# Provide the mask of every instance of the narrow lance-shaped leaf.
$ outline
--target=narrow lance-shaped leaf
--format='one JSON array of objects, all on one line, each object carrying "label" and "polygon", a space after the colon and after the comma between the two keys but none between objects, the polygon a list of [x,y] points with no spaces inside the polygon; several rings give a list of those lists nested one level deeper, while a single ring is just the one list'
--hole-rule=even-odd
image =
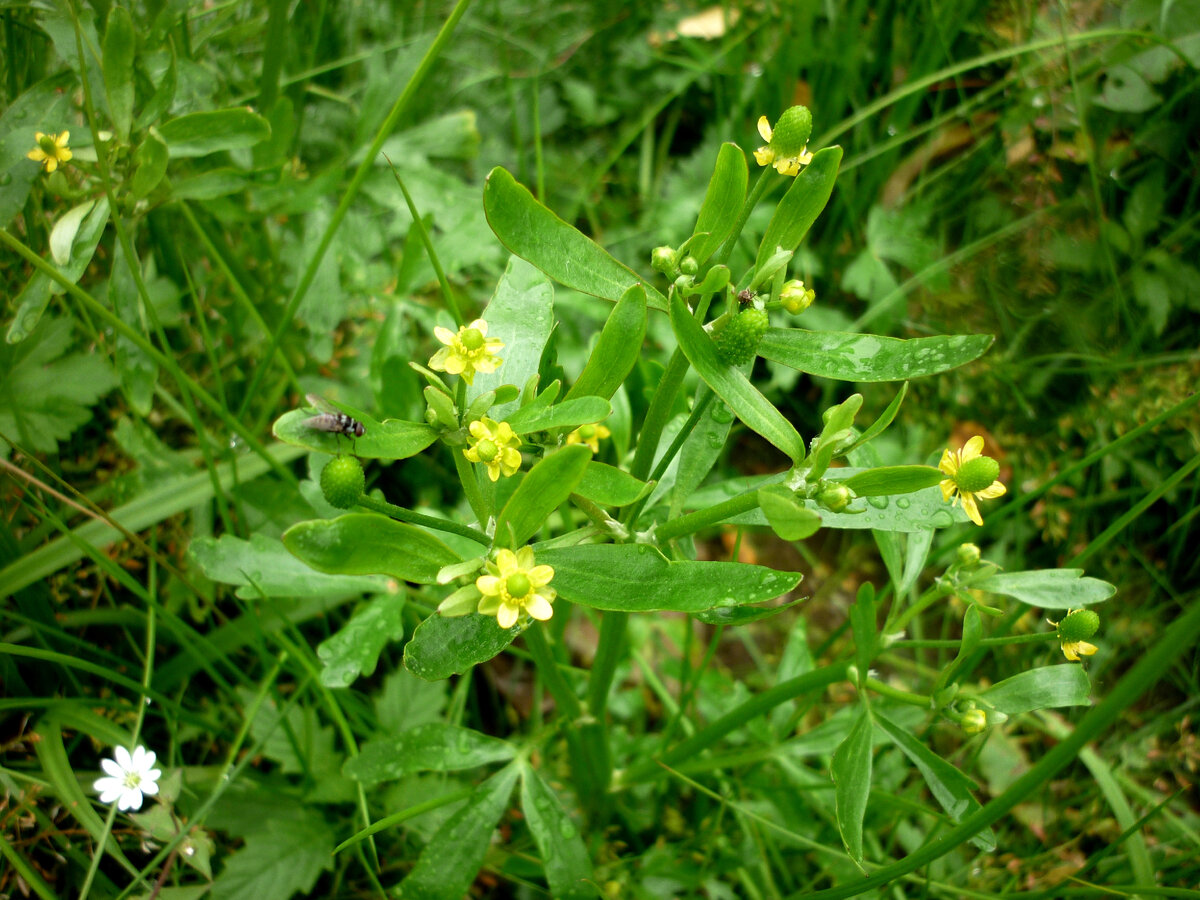
[{"label": "narrow lance-shaped leaf", "polygon": [[440,567],[461,561],[457,554],[441,541],[417,527],[375,514],[355,513],[328,520],[316,520],[298,523],[283,534],[283,543],[291,553],[318,571],[340,574],[385,574],[402,580],[423,584],[434,584]]},{"label": "narrow lance-shaped leaf", "polygon": [[524,544],[543,524],[552,511],[567,499],[582,478],[591,457],[591,449],[581,444],[564,447],[544,458],[529,471],[497,517],[495,536],[497,546],[506,546],[514,549]]},{"label": "narrow lance-shaped leaf", "polygon": [[109,111],[118,136],[123,143],[129,138],[134,100],[133,64],[136,45],[136,35],[130,14],[123,6],[113,6],[109,11],[104,39],[102,68]]},{"label": "narrow lance-shaped leaf", "polygon": [[640,283],[629,288],[616,303],[606,322],[584,369],[564,398],[568,400],[578,397],[593,396],[610,399],[633,368],[642,352],[647,319],[647,302],[645,289]]},{"label": "narrow lance-shaped leaf", "polygon": [[469,802],[446,821],[429,841],[413,869],[395,891],[395,895],[406,900],[459,900],[466,895],[482,864],[494,830],[505,810],[519,771],[515,764],[502,769],[478,787]]},{"label": "narrow lance-shaped leaf", "polygon": [[1096,578],[1084,577],[1082,569],[1049,569],[997,574],[985,579],[972,583],[972,587],[1012,597],[1024,603],[1044,609],[1059,609],[1078,608],[1102,602],[1112,597],[1116,592],[1115,586]]},{"label": "narrow lance-shaped leaf", "polygon": [[709,386],[744,423],[790,457],[793,463],[800,463],[805,457],[804,442],[789,421],[755,388],[741,371],[723,362],[718,356],[715,343],[695,320],[680,297],[672,297],[670,312],[671,323],[680,347],[686,357]]},{"label": "narrow lance-shaped leaf", "polygon": [[1011,716],[1039,709],[1089,705],[1090,682],[1081,665],[1064,664],[1043,667],[1023,672],[998,683],[982,693],[980,699],[997,710]]},{"label": "narrow lance-shaped leaf", "polygon": [[848,854],[861,867],[863,859],[863,824],[872,777],[872,742],[873,730],[869,711],[865,705],[860,705],[855,722],[847,736],[833,754],[831,770],[835,788],[836,817],[839,831]]},{"label": "narrow lance-shaped leaf", "polygon": [[759,489],[758,496],[759,505],[772,529],[780,538],[790,541],[804,540],[816,532],[821,526],[821,516],[816,512],[807,508],[796,497],[794,492],[781,485],[775,485]]},{"label": "narrow lance-shaped leaf", "polygon": [[843,483],[860,497],[886,496],[907,494],[938,485],[946,476],[938,469],[928,466],[913,465],[882,467],[868,470],[846,479]]},{"label": "narrow lance-shaped leaf", "polygon": [[759,354],[765,358],[810,374],[846,381],[865,382],[898,381],[940,373],[960,366],[981,356],[995,339],[990,335],[949,335],[907,339],[900,339],[875,335],[832,332],[813,332],[800,329],[768,328],[760,343]]},{"label": "narrow lance-shaped leaf", "polygon": [[395,738],[369,741],[363,744],[358,755],[348,759],[343,767],[344,775],[368,785],[401,778],[412,773],[424,771],[458,771],[512,759],[516,754],[516,748],[507,742],[471,729],[439,722],[432,722],[407,729]]},{"label": "narrow lance-shaped leaf", "polygon": [[270,135],[270,126],[265,119],[245,108],[236,107],[228,109],[190,113],[162,123],[159,127],[159,134],[168,145],[172,159],[195,157],[223,151],[251,147],[267,139]]},{"label": "narrow lance-shaped leaf", "polygon": [[591,900],[597,896],[592,884],[593,871],[587,850],[578,828],[563,808],[556,794],[528,763],[524,762],[521,769],[522,777],[521,806],[527,823],[541,854],[543,867],[551,896],[563,900]]},{"label": "narrow lance-shaped leaf", "polygon": [[547,407],[532,404],[518,409],[506,419],[516,434],[525,434],[555,428],[573,428],[580,425],[601,422],[611,414],[612,410],[607,400],[597,396],[585,396],[574,399],[566,400],[558,404]]},{"label": "narrow lance-shaped leaf", "polygon": [[[484,209],[489,225],[498,238],[510,251],[532,263],[559,283],[588,294],[616,301],[631,287],[642,282],[642,278],[542,204],[503,167],[495,167],[489,175],[484,190]],[[646,287],[650,307],[666,311],[666,299],[654,288]]]},{"label": "narrow lance-shaped leaf", "polygon": [[748,181],[748,168],[744,152],[735,144],[727,142],[722,144],[693,233],[698,236],[688,247],[689,252],[701,265],[717,250],[730,234],[736,222],[745,198]]},{"label": "narrow lance-shaped leaf", "polygon": [[795,250],[828,202],[834,186],[843,152],[840,146],[826,147],[814,154],[811,162],[795,179],[774,213],[763,236],[756,259],[756,269],[761,268],[779,248],[789,252]]}]

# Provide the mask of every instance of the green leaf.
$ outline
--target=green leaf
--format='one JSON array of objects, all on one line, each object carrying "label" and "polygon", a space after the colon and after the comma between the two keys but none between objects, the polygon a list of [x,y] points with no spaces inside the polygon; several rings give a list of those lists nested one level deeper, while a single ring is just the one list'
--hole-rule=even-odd
[{"label": "green leaf", "polygon": [[372,513],[353,513],[330,520],[316,520],[299,523],[283,533],[283,543],[290,552],[316,570],[333,574],[360,575],[389,575],[400,580],[424,584],[434,584],[440,567],[462,560],[453,550],[437,538],[414,526]]},{"label": "green leaf", "polygon": [[[71,342],[72,325],[68,319],[46,320],[24,341],[18,344],[0,343],[0,433],[19,442],[26,451],[52,453],[63,440],[92,418],[90,406],[118,383],[106,360],[93,352],[62,356]],[[0,455],[7,456],[8,443],[0,440]]]},{"label": "green leaf", "polygon": [[[518,256],[531,262],[551,278],[566,286],[591,295],[617,302],[631,286],[644,283],[642,278],[572,226],[561,219],[537,200],[502,167],[496,167],[489,174],[484,191],[484,209],[489,225],[503,245]],[[666,311],[666,300],[655,288],[645,285],[648,305]]]},{"label": "green leaf", "polygon": [[390,643],[401,640],[404,634],[402,614],[405,606],[405,593],[399,591],[393,594],[382,593],[373,598],[333,635],[317,646],[317,654],[323,664],[320,679],[324,686],[332,688],[348,687],[361,675],[370,675],[374,672],[380,652]]},{"label": "green leaf", "polygon": [[[251,725],[250,733],[255,742],[262,742],[262,754],[278,763],[283,774],[302,775],[312,786],[305,796],[308,801],[343,802],[354,795],[354,785],[340,772],[344,756],[335,746],[335,735],[332,727],[321,722],[315,707],[289,703],[282,709],[271,699],[259,706]],[[253,702],[253,694],[247,689],[238,689],[238,696],[247,707]]]},{"label": "green leaf", "polygon": [[[116,339],[116,359],[123,389],[133,410],[144,418],[151,413],[158,373],[158,365],[148,353],[123,334],[117,334]],[[109,300],[115,313],[137,333],[142,333],[144,312],[140,294],[121,242],[117,242],[113,249],[113,261],[108,290]],[[141,270],[141,262],[135,259],[133,269]],[[131,221],[126,226],[131,233],[136,229]],[[130,242],[135,248],[138,244],[131,238]]]},{"label": "green leaf", "polygon": [[136,48],[136,35],[130,14],[124,7],[114,6],[109,11],[104,39],[102,68],[109,109],[116,133],[122,143],[128,141],[133,116],[134,94],[134,60]]},{"label": "green leaf", "polygon": [[[519,258],[511,256],[505,270],[482,316],[488,326],[487,338],[497,338],[505,344],[498,354],[504,361],[494,373],[477,373],[467,391],[468,402],[504,384],[520,386],[538,372],[543,350],[554,326],[554,287],[541,271]],[[499,421],[516,409],[518,404],[514,401],[496,405],[488,415]]]},{"label": "green leaf", "polygon": [[225,196],[242,190],[252,183],[248,174],[231,167],[219,167],[193,176],[172,181],[170,195],[173,200],[207,200]]},{"label": "green leaf", "polygon": [[174,101],[177,87],[177,66],[174,42],[167,41],[166,50],[168,54],[166,67],[152,97],[144,105],[133,126],[134,131],[140,131],[155,125],[158,121],[169,109]]},{"label": "green leaf", "polygon": [[981,694],[979,698],[999,711],[1011,716],[1039,709],[1089,705],[1090,682],[1081,665],[1064,664],[1044,667],[1026,671],[998,683]]},{"label": "green leaf", "polygon": [[57,219],[49,236],[48,244],[52,260],[60,267],[68,264],[71,258],[72,247],[82,224],[98,203],[95,199],[89,199],[72,208]]},{"label": "green leaf", "polygon": [[757,493],[759,505],[772,529],[782,540],[793,541],[804,540],[816,532],[821,526],[821,516],[816,512],[806,507],[796,497],[794,492],[780,485],[760,489]]},{"label": "green leaf", "polygon": [[878,643],[877,617],[874,587],[870,582],[864,582],[858,590],[856,600],[851,606],[849,611],[855,645],[856,663],[858,670],[858,682],[861,688],[868,676],[869,668],[877,653]]},{"label": "green leaf", "polygon": [[24,207],[33,184],[42,179],[44,171],[41,165],[30,163],[25,154],[33,148],[35,132],[56,133],[67,127],[74,127],[70,112],[78,83],[74,73],[64,69],[57,74],[34,85],[17,97],[0,112],[0,228],[7,228],[16,214]]},{"label": "green leaf", "polygon": [[1014,598],[1029,605],[1044,609],[1066,609],[1083,607],[1106,601],[1115,595],[1117,589],[1114,585],[1092,577],[1083,577],[1083,569],[1046,569],[998,574],[973,582],[972,587]]},{"label": "green leaf", "polygon": [[760,343],[759,354],[765,358],[810,374],[846,381],[865,382],[898,381],[935,374],[960,366],[981,356],[995,339],[990,335],[950,335],[908,339],[835,332],[815,332],[798,329],[768,328]]},{"label": "green leaf", "polygon": [[219,538],[201,537],[192,541],[188,551],[190,559],[213,581],[240,586],[235,594],[242,599],[263,599],[267,597],[313,597],[344,598],[368,592],[380,592],[388,590],[388,579],[347,573],[332,575],[316,572],[286,549],[281,541],[255,532],[248,541],[226,533]]},{"label": "green leaf", "polygon": [[526,761],[522,761],[521,770],[522,783],[521,804],[525,819],[541,854],[542,863],[551,896],[563,900],[592,900],[598,895],[592,884],[593,871],[590,859],[579,829],[563,808],[556,794]]},{"label": "green leaf", "polygon": [[808,600],[808,596],[801,596],[787,603],[767,607],[745,606],[735,607],[721,606],[689,613],[697,621],[712,625],[735,626],[747,624],[772,617]]},{"label": "green leaf", "polygon": [[411,872],[394,891],[394,895],[402,900],[459,900],[466,895],[482,864],[495,828],[504,812],[519,771],[517,766],[509,765],[478,786],[468,804],[448,818],[430,840]]},{"label": "green leaf", "polygon": [[965,612],[959,649],[954,660],[942,670],[937,679],[932,694],[936,697],[944,688],[953,683],[953,679],[967,662],[971,659],[983,636],[982,617],[977,605],[970,605]]},{"label": "green leaf", "polygon": [[748,167],[744,153],[738,145],[727,142],[722,144],[717,159],[693,233],[697,237],[688,246],[688,251],[702,266],[727,238],[735,226],[745,198],[748,181]]},{"label": "green leaf", "polygon": [[[981,804],[975,799],[971,792],[978,789],[978,785],[954,766],[940,757],[915,738],[909,731],[875,709],[873,716],[876,727],[882,730],[918,769],[934,797],[955,824],[981,808]],[[970,839],[973,844],[988,853],[996,848],[996,840],[992,830],[988,827]]]},{"label": "green leaf", "polygon": [[[675,472],[675,482],[672,494],[670,510],[671,517],[678,516],[693,493],[705,479],[719,458],[722,451],[725,447],[734,418],[733,414],[723,401],[713,396],[707,408],[701,415],[681,448]],[[714,392],[706,384],[701,384],[694,402],[699,403]]]},{"label": "green leaf", "polygon": [[542,527],[550,513],[568,498],[582,478],[591,457],[590,447],[580,444],[564,447],[545,457],[528,472],[498,515],[494,534],[497,546],[515,549],[521,546]]},{"label": "green leaf", "polygon": [[680,297],[676,295],[671,299],[670,312],[671,324],[682,351],[701,377],[709,386],[745,424],[790,457],[794,464],[801,462],[805,455],[804,442],[791,424],[750,382],[743,372],[724,363],[718,356],[715,343],[695,320]]},{"label": "green leaf", "polygon": [[175,159],[204,156],[213,153],[251,147],[270,137],[270,127],[267,120],[246,108],[236,107],[227,109],[191,113],[166,121],[159,126],[159,134],[169,147],[171,157]]},{"label": "green leaf", "polygon": [[566,401],[577,397],[594,396],[610,399],[623,382],[638,360],[642,352],[647,320],[647,304],[645,288],[637,283],[624,292],[612,310],[583,371],[567,393]]},{"label": "green leaf", "polygon": [[514,745],[471,729],[439,722],[434,722],[407,729],[394,739],[368,741],[361,747],[359,755],[346,761],[343,771],[349,777],[369,785],[400,778],[415,772],[428,771],[458,771],[512,759],[517,753]]},{"label": "green leaf", "polygon": [[584,396],[571,400],[566,400],[553,406],[543,407],[533,404],[517,409],[506,420],[517,434],[526,434],[556,428],[574,428],[580,425],[602,422],[611,414],[612,410],[609,400],[596,396]]},{"label": "green leaf", "polygon": [[884,432],[894,419],[907,393],[909,383],[905,381],[902,386],[888,406],[871,425],[867,428],[856,438],[851,446],[847,448],[846,452],[863,446]]},{"label": "green leaf", "polygon": [[936,467],[912,465],[873,468],[846,479],[842,482],[860,497],[889,496],[908,494],[938,485],[946,476]]},{"label": "green leaf", "polygon": [[778,249],[794,252],[829,200],[835,183],[843,151],[839,145],[822,149],[814,154],[811,162],[795,179],[773,214],[762,239],[756,259],[756,269],[761,268]]},{"label": "green leaf", "polygon": [[729,562],[679,560],[670,562],[656,549],[647,545],[592,544],[537,551],[537,563],[551,565],[556,572],[550,585],[566,600],[597,609],[623,611],[671,610],[693,612],[718,607],[733,607],[771,600],[793,589],[802,578],[801,573],[778,571],[761,566]]},{"label": "green leaf", "polygon": [[575,487],[574,493],[603,506],[623,507],[633,503],[640,499],[652,489],[651,485],[632,476],[622,470],[606,464],[590,461],[584,471],[583,477]]},{"label": "green leaf", "polygon": [[427,681],[435,681],[466,672],[474,665],[489,660],[505,649],[523,630],[520,624],[506,630],[500,628],[495,617],[475,614],[460,617],[446,618],[436,614],[428,617],[416,629],[404,652],[404,664],[410,672]]},{"label": "green leaf", "polygon": [[844,846],[852,859],[861,866],[863,861],[863,824],[872,777],[872,741],[873,731],[869,711],[865,705],[860,705],[852,729],[833,754],[831,770],[835,788],[836,818]]},{"label": "green leaf", "polygon": [[356,456],[368,459],[405,459],[418,454],[437,439],[439,432],[426,424],[389,419],[381,423],[362,412],[341,404],[333,404],[365,425],[365,435],[354,439],[314,429],[305,423],[317,413],[313,410],[293,410],[283,415],[274,423],[273,434],[281,441],[310,450],[336,455],[343,449],[353,449]]},{"label": "green leaf", "polygon": [[166,144],[152,128],[144,137],[134,154],[135,169],[129,184],[128,200],[135,201],[142,199],[157,187],[165,175],[169,160],[169,152]]},{"label": "green leaf", "polygon": [[211,895],[215,900],[233,900],[237,898],[253,898],[257,900],[288,900],[295,894],[310,895],[321,872],[333,868],[334,835],[320,811],[306,809],[293,816],[266,819],[262,827],[247,834],[244,847],[227,858],[222,871],[213,884]]}]

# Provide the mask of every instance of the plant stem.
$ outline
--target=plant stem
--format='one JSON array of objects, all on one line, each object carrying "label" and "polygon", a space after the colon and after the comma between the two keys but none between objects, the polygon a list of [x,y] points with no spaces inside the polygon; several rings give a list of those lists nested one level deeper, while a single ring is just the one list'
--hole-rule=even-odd
[{"label": "plant stem", "polygon": [[655,533],[656,539],[663,542],[710,527],[724,520],[749,511],[758,507],[757,492],[751,491],[713,506],[664,522]]},{"label": "plant stem", "polygon": [[867,677],[864,684],[874,692],[899,702],[927,709],[932,709],[931,698],[928,696],[900,690],[876,679]]},{"label": "plant stem", "polygon": [[364,494],[356,501],[356,505],[378,512],[400,521],[459,535],[487,547],[491,547],[492,541],[484,532],[447,520],[414,512],[409,510]]}]

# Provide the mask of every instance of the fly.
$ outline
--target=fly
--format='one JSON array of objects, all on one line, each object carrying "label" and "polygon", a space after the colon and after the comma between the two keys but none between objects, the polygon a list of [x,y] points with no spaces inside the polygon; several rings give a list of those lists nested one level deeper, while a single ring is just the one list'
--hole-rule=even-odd
[{"label": "fly", "polygon": [[308,403],[320,413],[307,419],[302,423],[307,427],[315,430],[338,435],[344,435],[353,439],[365,435],[365,426],[359,421],[335,408],[320,396],[311,393],[306,395]]}]

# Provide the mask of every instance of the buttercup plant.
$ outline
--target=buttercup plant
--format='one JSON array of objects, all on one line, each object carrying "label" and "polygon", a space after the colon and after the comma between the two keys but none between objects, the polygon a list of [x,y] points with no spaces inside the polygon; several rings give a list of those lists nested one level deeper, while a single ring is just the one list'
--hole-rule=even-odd
[{"label": "buttercup plant", "polygon": [[[975,683],[975,653],[1007,638],[984,636],[984,620],[1001,614],[997,596],[1057,610],[1062,589],[1077,608],[1105,600],[1114,588],[1075,571],[1004,573],[971,544],[919,595],[912,574],[931,561],[936,532],[982,522],[978,502],[1004,495],[996,462],[982,454],[982,437],[943,454],[940,465],[884,464],[873,443],[896,419],[910,379],[934,376],[979,357],[992,341],[989,335],[946,335],[905,340],[801,330],[775,319],[805,311],[816,293],[788,274],[793,255],[834,190],[842,148],[808,149],[812,115],[796,106],[759,130],[767,144],[753,153],[763,171],[751,189],[746,154],[734,143],[722,146],[693,235],[679,247],[660,246],[647,263],[664,281],[635,274],[542,205],[502,167],[491,171],[483,203],[493,232],[516,255],[488,308],[455,332],[438,324],[432,335],[442,345],[423,368],[426,408],[409,419],[377,423],[360,410],[344,410],[366,424],[357,449],[369,459],[395,460],[447,451],[463,496],[445,519],[402,508],[369,493],[357,497],[361,512],[297,524],[283,536],[290,552],[325,573],[381,573],[414,584],[431,609],[404,646],[408,670],[429,681],[464,673],[521,639],[553,701],[571,783],[590,830],[602,831],[621,796],[665,775],[664,767],[720,747],[721,738],[765,710],[746,701],[705,729],[650,755],[618,745],[609,731],[607,706],[634,614],[673,612],[725,627],[764,620],[788,608],[761,604],[796,595],[802,574],[761,565],[700,558],[696,536],[720,527],[771,529],[784,541],[802,541],[824,528],[871,529],[886,559],[908,557],[892,574],[887,603],[868,582],[850,613],[853,651],[770,692],[776,706],[848,679],[858,687],[852,727],[832,758],[836,820],[850,858],[864,862],[862,838],[875,732],[892,735],[924,774],[953,768],[918,737],[903,709],[916,707],[971,736],[1032,708],[1086,704],[1090,685],[1078,663],[1023,671],[988,687]],[[858,393],[823,411],[821,431],[807,440],[756,385],[752,365],[758,357],[825,379],[900,383],[892,401],[872,423],[856,422],[864,400]],[[920,611],[954,600],[963,611],[959,655],[924,685],[898,688],[873,669],[922,643],[904,634]],[[614,304],[585,364],[560,382],[545,363],[553,318],[553,281]],[[473,834],[489,835],[503,806],[485,809],[485,797],[504,795],[524,766],[517,761],[477,788],[477,812],[434,835],[403,888],[457,898],[474,872],[451,871],[439,862],[440,845],[468,821]],[[626,427],[632,449],[612,466],[595,460],[618,407],[627,410],[651,315],[668,320],[676,343],[646,402]],[[579,836],[554,836],[531,814],[530,827],[543,846],[550,889],[565,896],[595,874]],[[737,420],[777,452],[773,474],[727,478],[715,466]],[[589,672],[567,671],[562,629],[585,614],[599,622],[599,643]],[[750,213],[772,186],[784,189],[751,261],[734,261]],[[963,775],[933,791],[952,823],[979,808]],[[277,437],[314,451],[330,452],[294,411],[275,422]],[[1088,652],[1070,611],[1061,624],[1031,637],[1061,643],[1068,656]],[[422,739],[456,746],[462,735],[426,726]],[[347,771],[367,781],[385,777],[362,761]],[[547,788],[541,799],[561,817],[563,800]],[[994,840],[985,828],[973,838],[983,846]],[[551,849],[570,866],[550,866]],[[449,386],[437,373],[461,377]]]}]

